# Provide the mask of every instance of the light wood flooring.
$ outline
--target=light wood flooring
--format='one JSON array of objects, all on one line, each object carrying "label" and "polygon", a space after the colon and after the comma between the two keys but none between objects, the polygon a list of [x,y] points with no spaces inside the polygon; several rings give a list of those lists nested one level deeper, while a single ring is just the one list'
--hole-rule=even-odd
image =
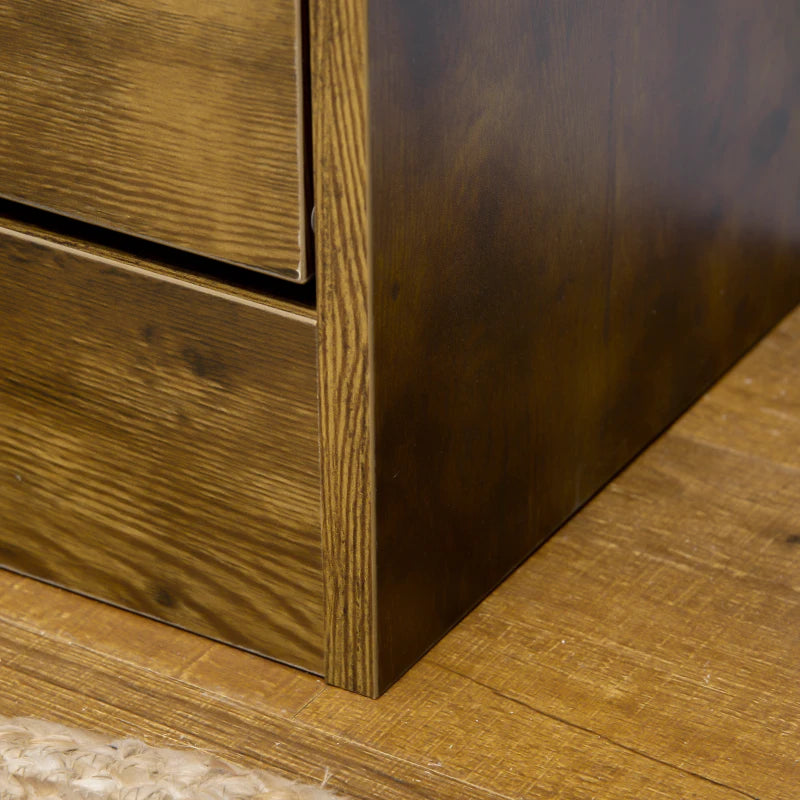
[{"label": "light wood flooring", "polygon": [[151,743],[200,747],[243,765],[258,766],[313,782],[329,774],[329,786],[354,798],[562,798],[572,800],[800,798],[800,309],[777,328],[668,431],[565,526],[378,702],[327,687],[318,678],[0,570],[0,715],[32,715],[114,734],[136,735]]}]

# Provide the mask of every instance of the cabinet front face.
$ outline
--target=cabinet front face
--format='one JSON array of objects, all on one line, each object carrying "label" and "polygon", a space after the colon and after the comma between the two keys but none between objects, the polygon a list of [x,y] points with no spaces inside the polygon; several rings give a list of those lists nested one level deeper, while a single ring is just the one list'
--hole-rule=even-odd
[{"label": "cabinet front face", "polygon": [[9,229],[0,218],[0,509],[0,565],[320,673],[322,669],[322,585],[320,552],[315,319],[300,309],[292,311],[265,300],[244,298],[117,258],[77,240],[53,241],[32,228]]},{"label": "cabinet front face", "polygon": [[298,281],[306,280],[302,123],[301,30],[298,0],[102,0],[0,0],[0,195],[195,252]]}]

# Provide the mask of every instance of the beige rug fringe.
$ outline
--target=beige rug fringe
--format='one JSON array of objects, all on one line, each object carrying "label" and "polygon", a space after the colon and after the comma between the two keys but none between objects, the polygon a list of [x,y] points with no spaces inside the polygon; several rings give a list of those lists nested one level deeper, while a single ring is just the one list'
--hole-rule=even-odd
[{"label": "beige rug fringe", "polygon": [[247,771],[200,752],[151,747],[133,738],[115,739],[41,720],[0,717],[0,799],[5,800],[333,800],[337,797],[323,788],[303,786],[262,771]]}]

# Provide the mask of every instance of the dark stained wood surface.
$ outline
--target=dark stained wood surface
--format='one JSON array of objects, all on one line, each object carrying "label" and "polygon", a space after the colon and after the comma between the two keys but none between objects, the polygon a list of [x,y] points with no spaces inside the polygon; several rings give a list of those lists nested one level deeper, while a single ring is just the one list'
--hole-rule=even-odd
[{"label": "dark stained wood surface", "polygon": [[795,2],[753,3],[748,0],[581,3],[374,0],[369,5],[369,169],[374,436],[378,686],[382,690],[800,300],[800,12]]},{"label": "dark stained wood surface", "polygon": [[304,244],[307,220],[304,196],[300,0],[236,0],[223,4],[177,0],[3,0],[0,9],[0,189],[2,195],[214,257],[248,265],[295,280],[304,280],[308,271]]},{"label": "dark stained wood surface", "polygon": [[198,746],[241,764],[267,768],[317,782],[330,769],[328,787],[357,799],[391,798],[570,800],[743,800],[796,800],[800,775],[796,759],[800,698],[797,665],[800,661],[800,533],[796,511],[800,503],[800,399],[800,314],[797,310],[665,434],[570,521],[379,700],[368,700],[267,661],[258,669],[252,656],[202,639],[50,587],[0,572],[0,714],[26,714],[179,746]]},{"label": "dark stained wood surface", "polygon": [[190,282],[39,237],[36,231],[0,230],[0,428],[0,564],[318,672],[323,669],[322,588],[320,543],[315,320],[303,313]]},{"label": "dark stained wood surface", "polygon": [[313,116],[315,145],[314,180],[316,191],[317,291],[319,322],[319,363],[323,541],[325,570],[326,622],[326,680],[372,696],[378,692],[376,665],[376,618],[374,586],[373,452],[369,336],[369,271],[367,229],[366,117],[366,6],[364,0],[313,0],[310,4]]}]

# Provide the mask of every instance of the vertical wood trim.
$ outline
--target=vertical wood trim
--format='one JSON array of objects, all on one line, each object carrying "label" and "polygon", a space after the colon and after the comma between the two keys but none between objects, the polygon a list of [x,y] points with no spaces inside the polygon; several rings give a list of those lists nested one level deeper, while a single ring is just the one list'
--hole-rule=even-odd
[{"label": "vertical wood trim", "polygon": [[319,360],[322,490],[322,531],[325,588],[326,678],[329,683],[369,695],[377,695],[374,514],[374,467],[371,411],[367,170],[366,0],[310,0],[311,54],[319,326]]}]

